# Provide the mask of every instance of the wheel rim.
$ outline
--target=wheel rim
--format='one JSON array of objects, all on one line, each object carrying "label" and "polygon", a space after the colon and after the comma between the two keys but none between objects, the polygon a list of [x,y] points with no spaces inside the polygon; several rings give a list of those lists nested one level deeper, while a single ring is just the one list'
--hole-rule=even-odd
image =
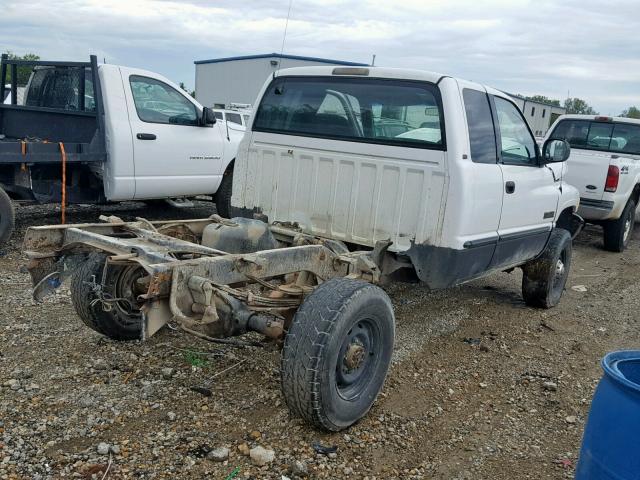
[{"label": "wheel rim", "polygon": [[358,397],[367,387],[379,362],[379,353],[381,349],[381,336],[377,325],[370,319],[361,319],[353,325],[347,333],[342,343],[339,353],[336,366],[336,387],[339,395],[346,400],[351,400]]},{"label": "wheel rim", "polygon": [[624,230],[623,237],[623,242],[626,244],[630,235],[633,222],[632,217],[636,213],[634,212],[630,212],[625,220]]},{"label": "wheel rim", "polygon": [[553,280],[553,288],[555,289],[562,285],[567,272],[566,269],[566,265],[567,253],[566,249],[563,249],[556,263]]},{"label": "wheel rim", "polygon": [[141,304],[137,297],[142,293],[137,281],[147,275],[146,271],[142,267],[136,266],[124,267],[118,275],[114,287],[114,297],[118,300],[113,303],[114,308],[120,313],[125,322],[133,324],[139,322],[141,318],[141,314],[140,310]]}]

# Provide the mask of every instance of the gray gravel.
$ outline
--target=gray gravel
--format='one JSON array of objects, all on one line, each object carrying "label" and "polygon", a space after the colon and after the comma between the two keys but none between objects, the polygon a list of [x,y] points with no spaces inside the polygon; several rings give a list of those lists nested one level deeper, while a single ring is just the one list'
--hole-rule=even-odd
[{"label": "gray gravel", "polygon": [[[494,275],[444,292],[430,292],[417,285],[392,285],[388,290],[395,307],[397,319],[397,350],[384,390],[367,417],[344,433],[317,432],[287,413],[279,388],[279,352],[276,345],[241,349],[215,346],[165,328],[147,342],[113,342],[84,327],[74,313],[67,287],[41,304],[32,301],[19,238],[27,225],[54,221],[52,207],[29,207],[18,214],[19,233],[0,258],[0,446],[0,479],[102,478],[111,459],[108,478],[223,478],[237,471],[236,478],[275,479],[289,478],[420,479],[502,479],[525,478],[572,478],[591,396],[601,374],[598,361],[607,350],[638,345],[640,287],[636,279],[640,264],[638,240],[622,255],[601,251],[599,231],[590,229],[578,239],[570,285],[585,285],[586,293],[568,289],[559,308],[548,311],[526,309],[519,294],[520,273]],[[203,203],[191,211],[158,212],[144,210],[140,204],[106,207],[106,213],[126,217],[207,216],[212,206]],[[98,209],[72,207],[70,221],[88,221],[97,218]],[[316,454],[312,443],[338,447],[334,456]],[[196,392],[191,387],[207,385],[212,395],[208,397]],[[222,375],[213,376],[245,360]]]}]

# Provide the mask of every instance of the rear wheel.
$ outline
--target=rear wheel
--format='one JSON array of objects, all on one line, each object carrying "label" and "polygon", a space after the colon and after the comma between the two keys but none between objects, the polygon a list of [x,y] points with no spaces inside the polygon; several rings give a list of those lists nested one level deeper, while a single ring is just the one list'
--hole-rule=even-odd
[{"label": "rear wheel", "polygon": [[382,387],[390,364],[394,344],[395,322],[391,303],[385,292],[378,287],[362,281],[336,277],[324,283],[308,296],[296,314],[286,338],[282,356],[281,372],[282,388],[286,403],[291,411],[313,425],[332,431],[338,431],[348,427],[360,419],[368,412]]},{"label": "rear wheel", "polygon": [[231,202],[233,178],[233,170],[231,170],[224,175],[221,183],[215,195],[216,209],[218,214],[224,218],[232,218],[231,211],[232,211]]},{"label": "rear wheel", "polygon": [[13,232],[15,223],[15,212],[10,198],[6,192],[0,187],[0,246],[9,240]]},{"label": "rear wheel", "polygon": [[545,250],[540,257],[522,266],[523,272],[522,291],[524,300],[527,305],[539,308],[550,308],[558,304],[564,290],[570,269],[572,257],[572,241],[571,236],[567,230],[556,228],[552,232]]},{"label": "rear wheel", "polygon": [[106,255],[97,253],[89,255],[83,265],[73,274],[71,287],[72,301],[77,313],[85,324],[97,332],[116,340],[135,340],[141,338],[142,330],[142,317],[137,299],[138,295],[144,292],[140,281],[146,276],[146,272],[138,265],[109,265],[105,273]]},{"label": "rear wheel", "polygon": [[632,235],[635,222],[635,215],[636,205],[633,199],[630,199],[624,209],[620,219],[608,221],[603,225],[604,231],[604,246],[607,251],[622,252],[626,248]]}]

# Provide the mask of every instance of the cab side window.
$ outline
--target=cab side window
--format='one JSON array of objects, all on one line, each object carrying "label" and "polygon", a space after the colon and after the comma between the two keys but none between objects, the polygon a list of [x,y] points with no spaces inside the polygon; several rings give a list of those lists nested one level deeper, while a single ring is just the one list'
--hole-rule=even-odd
[{"label": "cab side window", "polygon": [[501,140],[500,150],[502,162],[508,164],[529,166],[537,165],[536,144],[522,115],[518,108],[510,102],[500,97],[494,97],[495,104]]},{"label": "cab side window", "polygon": [[198,108],[174,88],[158,80],[140,76],[130,76],[130,83],[136,109],[141,121],[153,123],[185,125],[198,125]]},{"label": "cab side window", "polygon": [[471,160],[476,163],[486,163],[493,164],[497,163],[497,156],[494,125],[489,99],[486,93],[476,90],[465,88],[463,91],[463,99],[464,101],[470,140],[470,150]]}]

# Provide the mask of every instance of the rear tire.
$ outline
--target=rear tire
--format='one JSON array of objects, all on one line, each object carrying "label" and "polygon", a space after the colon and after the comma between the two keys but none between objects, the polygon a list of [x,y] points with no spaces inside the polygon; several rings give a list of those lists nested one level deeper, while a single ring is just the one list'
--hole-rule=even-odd
[{"label": "rear tire", "polygon": [[636,205],[633,199],[630,199],[624,209],[622,214],[619,219],[605,222],[603,226],[604,232],[604,248],[609,251],[618,252],[623,252],[627,246],[633,233],[635,222],[635,213]]},{"label": "rear tire", "polygon": [[9,240],[13,232],[15,224],[15,211],[10,198],[6,192],[0,187],[0,246]]},{"label": "rear tire", "polygon": [[224,175],[221,183],[215,195],[216,210],[219,215],[224,218],[232,218],[231,212],[232,212],[231,202],[233,178],[233,170],[230,171]]},{"label": "rear tire", "polygon": [[394,345],[395,323],[392,305],[386,293],[377,286],[359,280],[336,278],[323,283],[307,297],[297,312],[285,340],[281,363],[281,378],[283,395],[290,411],[317,427],[332,431],[339,431],[355,423],[369,411],[383,385],[390,363]]},{"label": "rear tire", "polygon": [[558,304],[564,290],[570,269],[572,257],[572,241],[571,236],[567,230],[556,228],[551,233],[547,246],[540,257],[522,266],[523,271],[522,292],[525,303],[530,306],[538,308],[552,308]]},{"label": "rear tire", "polygon": [[139,311],[124,302],[112,302],[110,311],[105,311],[97,291],[95,289],[96,285],[101,286],[103,295],[111,298],[125,298],[127,286],[121,283],[129,278],[134,278],[138,272],[132,272],[131,269],[142,268],[137,266],[110,265],[103,280],[103,276],[106,259],[106,255],[99,253],[92,253],[73,275],[71,285],[71,294],[72,302],[78,315],[87,326],[95,331],[115,340],[134,340],[141,339],[142,331],[142,317]]}]

